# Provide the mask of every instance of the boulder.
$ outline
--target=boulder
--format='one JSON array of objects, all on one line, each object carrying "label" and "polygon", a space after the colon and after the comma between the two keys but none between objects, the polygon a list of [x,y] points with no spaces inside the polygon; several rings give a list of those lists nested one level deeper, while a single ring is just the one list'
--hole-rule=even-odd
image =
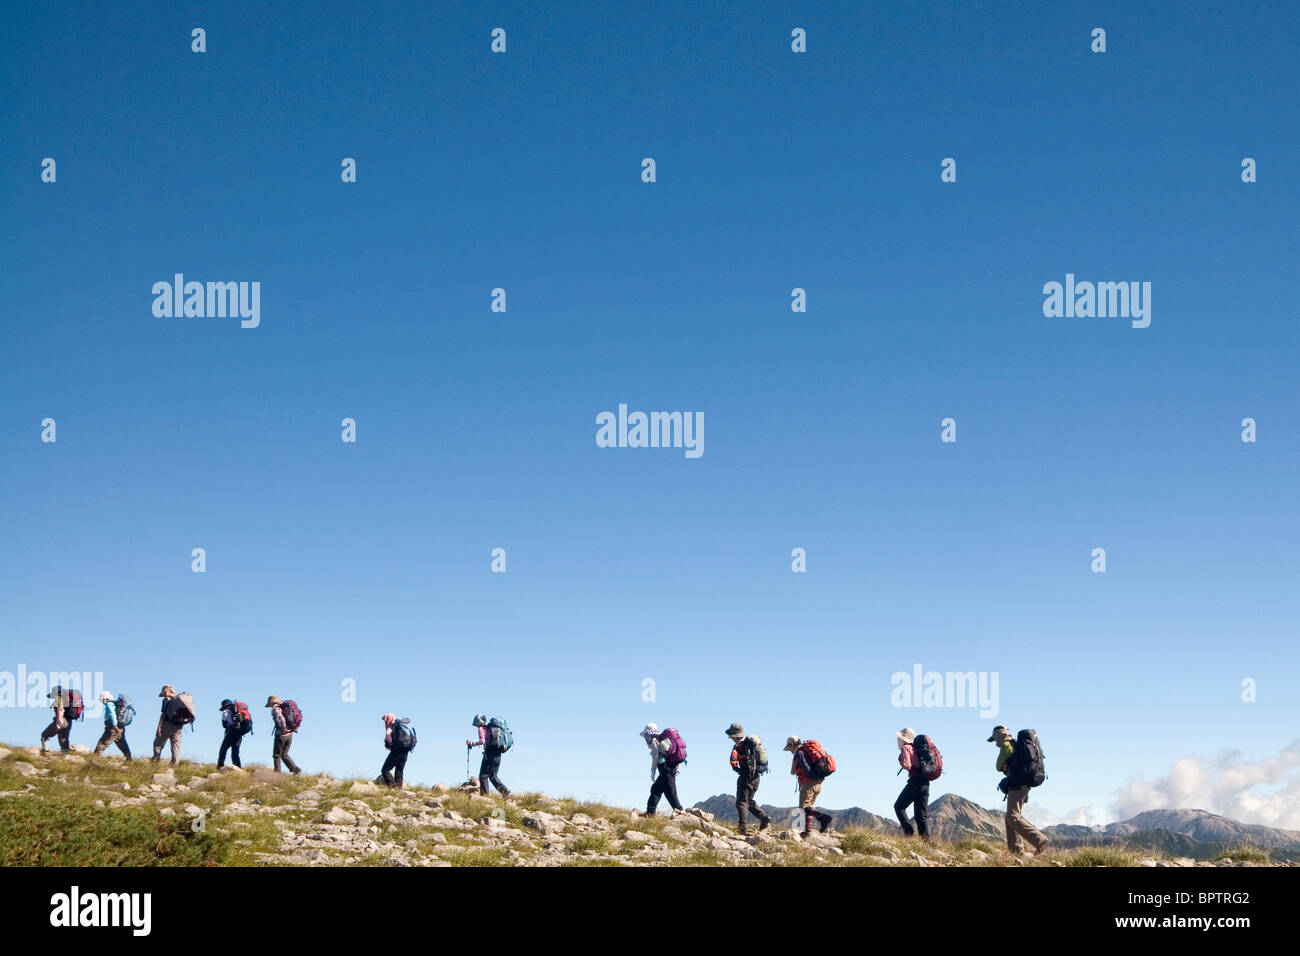
[{"label": "boulder", "polygon": [[544,834],[548,835],[561,832],[565,829],[565,822],[557,816],[541,811],[535,811],[524,816],[523,821],[525,826],[539,831]]},{"label": "boulder", "polygon": [[357,818],[354,814],[335,806],[323,814],[323,820],[328,823],[338,825],[353,825],[357,823]]},{"label": "boulder", "polygon": [[622,838],[627,842],[636,845],[643,845],[655,842],[655,838],[651,835],[642,831],[632,830],[627,830]]},{"label": "boulder", "polygon": [[161,773],[154,773],[152,776],[152,782],[154,786],[163,787],[171,787],[176,785],[177,781],[173,771],[169,771]]}]

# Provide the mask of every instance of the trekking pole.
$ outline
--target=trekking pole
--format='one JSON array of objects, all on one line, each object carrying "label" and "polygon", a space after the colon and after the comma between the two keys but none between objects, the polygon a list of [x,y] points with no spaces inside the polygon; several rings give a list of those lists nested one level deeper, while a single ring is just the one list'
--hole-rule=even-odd
[{"label": "trekking pole", "polygon": [[470,778],[470,760],[471,748],[467,743],[466,754],[466,782],[468,782]]}]

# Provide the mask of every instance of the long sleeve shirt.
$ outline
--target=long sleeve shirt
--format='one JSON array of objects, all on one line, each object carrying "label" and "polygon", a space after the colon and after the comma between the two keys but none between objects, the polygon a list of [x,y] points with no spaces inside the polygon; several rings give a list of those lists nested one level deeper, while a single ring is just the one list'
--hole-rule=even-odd
[{"label": "long sleeve shirt", "polygon": [[117,724],[116,713],[117,708],[115,701],[106,701],[102,703],[104,708],[103,715],[103,723],[106,728],[116,728]]},{"label": "long sleeve shirt", "polygon": [[811,766],[808,761],[806,756],[801,748],[795,751],[792,762],[791,774],[796,776],[799,784],[803,785],[817,781],[817,778],[813,775]]},{"label": "long sleeve shirt", "polygon": [[662,737],[648,736],[646,740],[650,753],[651,765],[651,775],[652,779],[657,775],[658,769],[665,761],[665,755],[672,750],[672,742]]},{"label": "long sleeve shirt", "polygon": [[906,744],[900,749],[899,758],[899,764],[907,773],[909,779],[920,775],[920,771],[915,756],[914,748],[912,744]]},{"label": "long sleeve shirt", "polygon": [[290,733],[287,726],[287,723],[281,709],[281,705],[272,705],[271,711],[276,730],[277,736],[284,736]]},{"label": "long sleeve shirt", "polygon": [[487,725],[478,726],[478,738],[477,742],[469,741],[467,742],[469,747],[486,746],[487,742]]},{"label": "long sleeve shirt", "polygon": [[996,764],[996,768],[999,772],[1008,773],[1007,766],[1009,760],[1013,752],[1014,747],[1010,740],[1005,740],[1000,744]]}]

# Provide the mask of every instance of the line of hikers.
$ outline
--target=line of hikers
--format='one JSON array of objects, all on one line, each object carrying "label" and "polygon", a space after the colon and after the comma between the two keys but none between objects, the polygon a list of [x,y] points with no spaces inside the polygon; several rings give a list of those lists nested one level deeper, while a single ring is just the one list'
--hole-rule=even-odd
[{"label": "line of hikers", "polygon": [[[1039,854],[1051,841],[1022,816],[1031,789],[1046,780],[1042,750],[1035,731],[1027,729],[1015,734],[1000,724],[986,741],[997,745],[996,770],[1003,775],[998,786],[1006,801],[1006,836],[1010,851],[1020,856],[1026,843]],[[893,806],[904,835],[929,839],[929,785],[943,773],[942,755],[932,738],[906,727],[896,733],[900,773],[907,772],[907,782]],[[783,749],[792,755],[790,774],[797,778],[801,836],[808,837],[814,824],[821,833],[830,831],[834,817],[815,806],[826,779],[837,770],[835,761],[817,740],[790,736]],[[733,722],[724,732],[731,741],[730,766],[737,775],[735,803],[739,834],[748,835],[751,813],[763,831],[772,821],[756,799],[761,776],[769,771],[767,752],[761,738]],[[674,815],[684,811],[677,794],[677,775],[687,759],[686,741],[677,730],[648,722],[640,733],[651,753],[651,787],[645,814],[653,816],[661,799],[666,799]],[[502,757],[513,745],[513,735],[504,719],[478,714],[472,720],[478,736],[466,740],[467,772],[472,748],[483,747],[477,785],[484,796],[492,785],[507,799],[511,793],[498,776]],[[165,744],[170,743],[170,765],[178,764],[183,728],[197,720],[192,696],[165,685],[159,695],[162,701],[151,760],[158,762]],[[418,740],[410,720],[386,712],[382,717],[387,755],[376,782],[402,789],[405,765]],[[302,771],[289,755],[291,744],[303,721],[297,702],[270,695],[267,700],[275,728],[272,749],[273,768],[280,773],[282,764],[294,775]],[[96,756],[115,744],[128,761],[133,759],[124,734],[136,714],[130,698],[104,691],[99,694],[104,730],[93,752]],[[47,696],[53,700],[54,719],[41,734],[41,752],[50,738],[57,737],[62,752],[70,752],[70,722],[84,717],[83,697],[77,689],[55,687]],[[253,731],[252,716],[246,703],[224,698],[220,710],[224,733],[216,766],[224,767],[228,753],[233,765],[239,768],[241,740]]]},{"label": "line of hikers", "polygon": [[[1046,778],[1042,751],[1036,732],[1028,728],[1014,735],[1003,725],[996,726],[987,741],[999,745],[995,768],[1003,775],[998,785],[1007,803],[1005,819],[1008,846],[1014,855],[1023,855],[1025,842],[1037,853],[1043,853],[1051,841],[1024,818],[1022,812],[1031,788],[1041,785]],[[904,835],[929,839],[928,811],[930,783],[940,777],[943,767],[942,756],[933,739],[906,727],[896,733],[899,771],[907,773],[907,782],[893,806]],[[790,772],[797,779],[800,837],[809,837],[814,823],[822,833],[830,831],[834,817],[815,806],[826,779],[837,770],[835,761],[818,741],[790,736],[783,749],[793,755]],[[739,833],[747,836],[750,813],[758,820],[760,832],[770,826],[771,818],[755,800],[762,773],[768,773],[768,756],[760,736],[746,733],[741,723],[732,723],[724,732],[733,744],[729,763],[738,776],[735,803]],[[641,733],[650,751],[652,784],[645,815],[654,816],[661,797],[666,799],[673,815],[684,812],[677,793],[677,775],[687,758],[686,741],[674,727],[661,730],[656,723],[647,723]],[[913,811],[915,826],[906,813],[911,806]]]},{"label": "line of hikers", "polygon": [[[159,762],[164,747],[170,746],[170,766],[176,766],[180,759],[183,730],[197,721],[197,710],[191,695],[183,692],[178,694],[172,685],[165,685],[158,695],[161,700],[160,712],[153,745],[152,762]],[[93,751],[97,756],[114,744],[128,761],[133,760],[125,731],[133,723],[136,713],[131,697],[103,691],[99,694],[103,731]],[[72,720],[84,719],[84,700],[79,690],[58,686],[48,693],[54,713],[53,719],[40,736],[40,750],[44,753],[51,738],[57,738],[61,752],[71,752],[70,733]],[[302,724],[302,713],[295,702],[270,695],[265,706],[271,709],[275,730],[272,746],[273,765],[276,772],[281,772],[282,764],[295,774],[301,771],[288,754],[292,740]],[[240,766],[240,747],[243,737],[252,732],[252,719],[247,704],[227,699],[221,703],[221,716],[224,733],[218,756],[218,768],[224,766],[228,752],[234,765]]]},{"label": "line of hikers", "polygon": [[[484,747],[478,779],[481,793],[487,794],[491,784],[506,798],[511,794],[498,775],[502,756],[513,747],[513,735],[504,719],[478,714],[472,721],[479,738],[466,740],[467,758],[473,747]],[[162,703],[154,741],[152,762],[159,762],[163,748],[170,743],[170,766],[179,763],[183,730],[197,721],[197,710],[190,693],[177,693],[171,685],[165,685],[159,693]],[[407,757],[416,747],[417,737],[410,720],[388,713],[381,716],[385,727],[384,746],[388,753],[376,782],[401,789]],[[297,702],[270,695],[265,705],[271,712],[275,730],[272,743],[272,759],[275,773],[286,767],[294,775],[302,771],[289,754],[294,735],[300,730],[303,717]],[[133,759],[125,734],[137,714],[129,695],[115,695],[105,690],[99,696],[104,730],[92,753],[97,756],[114,744],[129,762]],[[79,689],[57,686],[47,694],[55,716],[40,736],[40,751],[45,754],[50,738],[57,738],[61,752],[71,753],[70,733],[72,721],[84,719],[84,699]],[[228,756],[234,767],[242,767],[240,754],[243,737],[253,733],[252,715],[246,702],[226,698],[220,705],[223,734],[216,767],[223,768]]]}]

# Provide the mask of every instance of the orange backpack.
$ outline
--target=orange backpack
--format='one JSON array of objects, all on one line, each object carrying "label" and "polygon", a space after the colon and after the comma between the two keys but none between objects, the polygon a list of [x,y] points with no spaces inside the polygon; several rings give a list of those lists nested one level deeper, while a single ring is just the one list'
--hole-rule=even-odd
[{"label": "orange backpack", "polygon": [[835,761],[817,740],[808,740],[802,745],[801,749],[811,769],[812,775],[822,780],[836,771]]}]

